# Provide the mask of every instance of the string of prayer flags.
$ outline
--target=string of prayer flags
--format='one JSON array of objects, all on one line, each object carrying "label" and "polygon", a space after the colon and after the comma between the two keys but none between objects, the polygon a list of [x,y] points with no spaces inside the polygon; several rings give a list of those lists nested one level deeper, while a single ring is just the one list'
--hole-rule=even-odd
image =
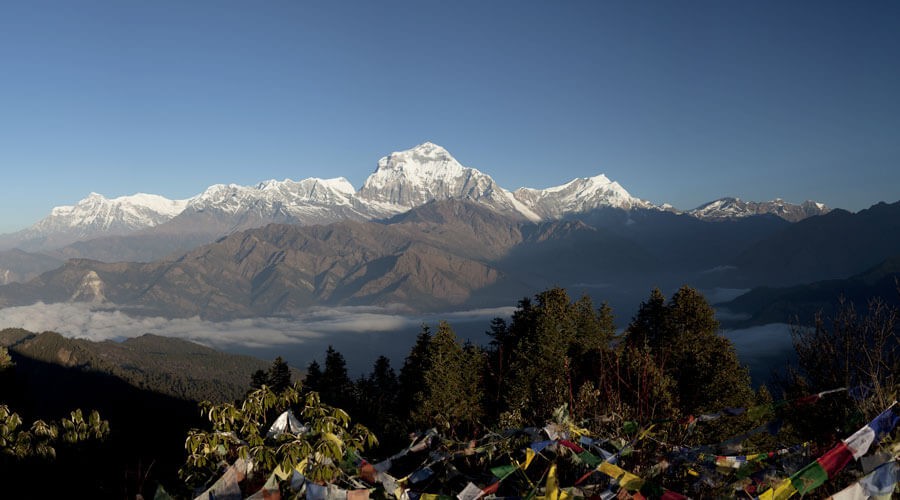
[{"label": "string of prayer flags", "polygon": [[279,481],[275,473],[273,472],[262,487],[262,488],[246,499],[249,500],[280,500],[281,496],[280,492]]},{"label": "string of prayer flags", "polygon": [[784,400],[768,404],[758,405],[747,408],[739,407],[733,407],[725,408],[717,412],[698,415],[689,415],[679,420],[680,423],[692,426],[699,422],[713,421],[726,416],[738,416],[746,413],[751,420],[756,420],[769,411],[782,406],[789,405],[806,405],[816,403],[825,396],[842,392],[850,392],[852,396],[856,391],[860,391],[860,387],[856,387],[849,389],[846,387],[841,387],[789,400]]},{"label": "string of prayer flags", "polygon": [[195,500],[230,499],[242,500],[242,496],[239,484],[245,477],[248,466],[248,461],[239,458],[236,462],[228,467],[223,475],[208,489],[199,495]]},{"label": "string of prayer flags", "polygon": [[883,464],[854,484],[830,497],[831,500],[864,500],[880,498],[890,499],[900,480],[900,464],[896,461],[891,461]]},{"label": "string of prayer flags", "polygon": [[784,500],[796,493],[803,495],[813,490],[838,473],[853,459],[858,459],[867,453],[871,447],[894,428],[900,418],[894,411],[895,402],[866,426],[865,426],[827,452],[821,457],[783,481],[776,487],[768,490],[759,496],[759,500]]},{"label": "string of prayer flags", "polygon": [[539,453],[545,449],[545,448],[556,441],[553,440],[547,440],[543,441],[530,443],[530,447],[535,453]]},{"label": "string of prayer flags", "polygon": [[748,455],[714,455],[701,453],[696,458],[697,462],[712,463],[718,467],[738,469],[746,464],[793,453],[810,445],[809,441],[801,444],[773,451]]},{"label": "string of prayer flags", "polygon": [[800,405],[812,404],[819,401],[821,399],[826,395],[842,392],[849,390],[845,387],[841,387],[836,389],[828,390],[794,400],[795,404]]}]

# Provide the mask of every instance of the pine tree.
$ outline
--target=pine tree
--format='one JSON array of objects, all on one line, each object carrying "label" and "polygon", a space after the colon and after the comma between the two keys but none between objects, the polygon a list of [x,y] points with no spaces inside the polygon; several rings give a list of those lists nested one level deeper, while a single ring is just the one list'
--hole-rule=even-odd
[{"label": "pine tree", "polygon": [[626,332],[626,346],[636,349],[647,347],[661,369],[677,383],[676,399],[679,410],[685,414],[702,413],[728,407],[744,406],[753,399],[748,371],[741,365],[731,342],[719,334],[719,324],[715,317],[715,312],[700,293],[692,288],[685,286],[676,292],[667,305],[663,294],[657,289],[652,290],[649,300],[643,303]]},{"label": "pine tree", "polygon": [[265,370],[259,369],[254,372],[251,376],[251,380],[250,385],[251,389],[258,389],[265,385],[269,384],[269,379],[268,374]]},{"label": "pine tree", "polygon": [[399,384],[398,378],[387,357],[381,355],[375,361],[372,372],[369,376],[369,380],[379,399],[384,402],[379,405],[385,407],[392,407],[397,395]]},{"label": "pine tree", "polygon": [[626,342],[633,347],[640,347],[647,345],[652,351],[654,355],[659,355],[667,340],[667,311],[665,303],[665,297],[658,288],[654,288],[648,300],[641,303],[638,311],[627,330]]},{"label": "pine tree", "polygon": [[353,398],[352,383],[348,375],[345,359],[342,354],[329,345],[326,352],[325,363],[325,367],[320,380],[319,387],[319,392],[323,401],[333,406],[349,408],[353,405]]},{"label": "pine tree", "polygon": [[504,399],[506,413],[502,420],[502,425],[519,425],[529,422],[541,421],[549,417],[556,408],[565,403],[572,403],[577,389],[572,383],[572,365],[569,351],[576,349],[577,325],[573,308],[565,290],[557,287],[538,294],[534,305],[528,300],[520,301],[520,307],[514,314],[509,329],[517,340],[515,356],[511,364],[510,381]]},{"label": "pine tree", "polygon": [[361,422],[378,435],[382,446],[391,451],[404,445],[407,440],[407,435],[405,431],[406,415],[401,418],[397,411],[397,404],[399,385],[398,378],[387,357],[379,356],[374,363],[372,371],[368,376],[359,378],[355,384],[355,402],[356,411],[360,416]]},{"label": "pine tree", "polygon": [[482,414],[479,375],[481,364],[477,350],[473,347],[466,350],[460,345],[449,323],[441,322],[436,333],[430,341],[427,355],[429,368],[424,375],[424,388],[419,394],[419,401],[416,419],[422,426],[437,424],[449,429],[451,433],[472,431]]},{"label": "pine tree", "polygon": [[490,416],[492,421],[496,421],[499,417],[502,401],[502,393],[506,389],[508,373],[515,349],[515,345],[511,338],[506,320],[500,317],[492,319],[489,330],[485,333],[491,338],[488,352],[485,359],[484,375],[485,399],[485,413]]},{"label": "pine tree", "polygon": [[279,356],[274,359],[272,366],[269,368],[268,377],[268,385],[276,392],[280,392],[291,386],[291,377],[290,370],[286,362]]},{"label": "pine tree", "polygon": [[424,390],[424,377],[429,368],[429,360],[428,353],[432,335],[428,325],[423,324],[413,346],[405,359],[398,378],[399,388],[397,403],[397,410],[400,418],[411,416],[416,408],[417,395]]},{"label": "pine tree", "polygon": [[319,391],[321,386],[322,371],[320,366],[315,359],[308,364],[303,386],[305,392],[312,391]]}]

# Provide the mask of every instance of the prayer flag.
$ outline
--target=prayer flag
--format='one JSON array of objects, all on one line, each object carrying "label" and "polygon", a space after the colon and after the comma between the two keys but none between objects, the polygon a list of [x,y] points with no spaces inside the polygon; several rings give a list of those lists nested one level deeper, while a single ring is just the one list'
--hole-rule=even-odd
[{"label": "prayer flag", "polygon": [[529,447],[529,448],[525,450],[526,454],[526,458],[524,463],[521,467],[522,470],[526,470],[537,454],[533,448]]},{"label": "prayer flag", "polygon": [[893,410],[895,403],[865,426],[830,450],[816,461],[811,463],[787,479],[783,480],[776,488],[768,490],[759,496],[760,500],[784,500],[796,493],[805,494],[811,491],[839,472],[853,459],[857,459],[867,453],[871,447],[879,441],[881,437],[892,430],[900,418]]},{"label": "prayer flag", "polygon": [[477,486],[473,483],[469,482],[466,486],[457,496],[458,500],[475,500],[481,496],[482,490]]}]

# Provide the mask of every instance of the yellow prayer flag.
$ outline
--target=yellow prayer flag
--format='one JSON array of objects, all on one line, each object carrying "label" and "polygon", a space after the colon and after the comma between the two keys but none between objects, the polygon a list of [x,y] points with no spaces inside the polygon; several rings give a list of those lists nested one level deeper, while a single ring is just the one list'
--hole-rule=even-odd
[{"label": "yellow prayer flag", "polygon": [[558,484],[556,476],[557,467],[555,463],[551,465],[548,473],[547,478],[545,493],[545,498],[548,500],[559,500],[559,493]]},{"label": "yellow prayer flag", "polygon": [[529,448],[526,449],[526,458],[524,463],[519,467],[523,470],[526,470],[536,455],[535,451],[529,447]]},{"label": "yellow prayer flag", "polygon": [[286,480],[293,475],[293,471],[290,469],[286,470],[280,465],[275,468],[274,473],[280,480]]},{"label": "yellow prayer flag", "polygon": [[759,496],[759,500],[785,500],[787,499],[797,492],[790,479],[784,479],[776,488],[767,490]]},{"label": "yellow prayer flag", "polygon": [[620,485],[629,490],[639,490],[643,482],[639,477],[615,465],[608,462],[604,462],[599,465],[597,470],[610,477],[617,479]]}]

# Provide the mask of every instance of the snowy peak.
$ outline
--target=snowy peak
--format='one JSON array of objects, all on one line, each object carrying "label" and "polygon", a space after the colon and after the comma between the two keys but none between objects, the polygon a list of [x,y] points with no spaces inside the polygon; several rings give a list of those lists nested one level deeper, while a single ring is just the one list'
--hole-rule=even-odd
[{"label": "snowy peak", "polygon": [[282,181],[270,180],[261,182],[255,186],[245,186],[234,184],[219,184],[211,186],[202,193],[189,201],[189,207],[195,209],[217,209],[228,212],[234,212],[251,205],[256,205],[261,202],[271,204],[279,203],[285,206],[315,204],[349,204],[348,199],[353,197],[354,189],[347,179],[341,177],[333,179],[310,178],[297,181],[286,179]]},{"label": "snowy peak", "polygon": [[538,216],[520,203],[507,191],[495,183],[492,178],[476,169],[463,166],[445,149],[431,142],[427,142],[405,151],[396,152],[380,159],[374,173],[369,176],[357,194],[364,201],[397,207],[398,212],[433,201],[454,199],[474,201],[488,206],[500,212],[512,213],[533,220],[539,220]]},{"label": "snowy peak", "polygon": [[378,170],[402,169],[406,168],[411,169],[440,170],[449,168],[458,171],[464,168],[458,162],[447,150],[440,146],[431,142],[426,142],[407,150],[393,153],[380,159],[378,163]]},{"label": "snowy peak", "polygon": [[79,233],[92,233],[98,231],[105,231],[111,233],[122,233],[152,227],[169,220],[183,210],[187,204],[187,200],[171,200],[158,195],[139,193],[134,195],[108,199],[97,193],[92,193],[72,206],[59,206],[52,209],[50,215],[32,226],[31,230],[37,233],[49,233],[57,231],[63,231]]},{"label": "snowy peak", "polygon": [[799,205],[790,203],[778,198],[774,200],[764,202],[744,201],[739,198],[731,197],[726,197],[704,204],[686,213],[703,220],[718,221],[729,220],[757,215],[774,215],[791,222],[796,222],[812,216],[822,215],[830,211],[828,207],[821,203],[807,200]]},{"label": "snowy peak", "polygon": [[446,149],[429,142],[427,142],[408,150],[394,153],[379,159],[375,172],[368,177],[358,194],[362,198],[372,201],[412,207],[437,199],[463,198],[475,188],[485,191],[493,188],[494,182],[490,177],[472,168],[463,167]]},{"label": "snowy peak", "polygon": [[640,208],[655,208],[651,203],[632,196],[619,184],[602,174],[592,177],[578,178],[559,186],[542,189],[520,188],[513,193],[516,199],[530,208],[543,218],[556,219],[572,213],[581,213],[600,208],[607,207],[629,210]]},{"label": "snowy peak", "polygon": [[310,224],[334,222],[345,219],[367,219],[380,214],[371,210],[356,198],[354,188],[347,179],[341,177],[332,179],[309,178],[298,181],[287,179],[282,181],[272,180],[262,182],[254,186],[243,186],[234,184],[210,186],[201,194],[191,200],[180,221],[197,213],[217,214],[221,218],[234,218],[232,227],[227,220],[222,220],[223,227],[229,227],[233,230],[259,226],[274,222]]}]

